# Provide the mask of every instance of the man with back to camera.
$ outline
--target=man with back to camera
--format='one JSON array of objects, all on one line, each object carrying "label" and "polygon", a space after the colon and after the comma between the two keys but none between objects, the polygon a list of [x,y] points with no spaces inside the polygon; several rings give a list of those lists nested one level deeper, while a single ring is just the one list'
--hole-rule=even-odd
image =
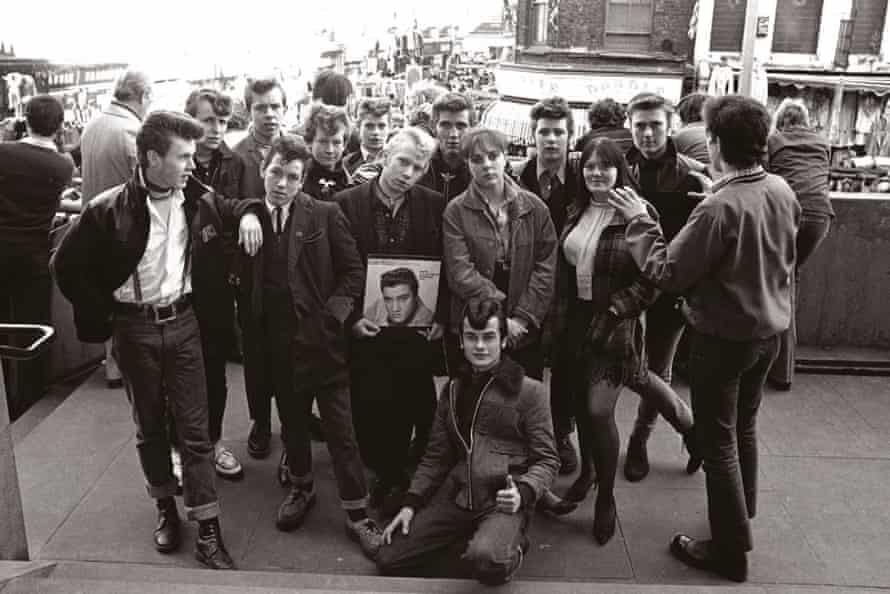
[{"label": "man with back to camera", "polygon": [[409,268],[401,267],[384,272],[380,278],[381,297],[365,310],[365,318],[380,327],[423,327],[432,325],[434,314],[423,301],[419,294],[419,282],[415,273]]},{"label": "man with back to camera", "polygon": [[447,202],[465,191],[469,185],[471,179],[468,166],[461,153],[461,141],[465,133],[473,124],[473,105],[464,95],[453,93],[445,93],[436,99],[432,106],[432,121],[438,146],[426,172],[418,183],[442,194]]},{"label": "man with back to camera", "polygon": [[245,105],[250,114],[251,123],[247,135],[233,147],[233,151],[241,157],[245,164],[245,173],[243,183],[244,197],[259,198],[265,195],[264,186],[261,171],[262,164],[274,139],[281,135],[281,128],[287,108],[287,99],[284,89],[278,80],[272,77],[249,80],[244,92]]},{"label": "man with back to camera", "polygon": [[[520,366],[504,355],[507,333],[506,314],[501,303],[493,298],[469,302],[464,311],[460,336],[466,366],[449,381],[440,396],[429,444],[413,477],[401,510],[384,531],[384,543],[374,559],[383,575],[430,577],[474,577],[485,584],[496,585],[510,581],[530,549],[527,533],[537,498],[550,486],[558,470],[559,460],[554,443],[547,390],[539,381],[527,377]],[[447,479],[454,488],[446,498],[436,495]]]},{"label": "man with back to camera", "polygon": [[[60,102],[50,95],[37,95],[30,100],[24,109],[28,136],[16,142],[0,142],[0,279],[0,321],[14,323],[49,324],[51,320],[51,300],[52,292],[49,260],[51,249],[50,230],[63,191],[71,182],[74,165],[70,156],[60,153],[54,140],[63,124],[64,110]],[[46,383],[45,356],[36,360],[18,362],[19,386],[25,393],[18,393],[15,398],[22,407],[29,405],[41,396]],[[24,410],[14,407],[12,398],[8,403],[14,417]],[[8,382],[13,376],[7,371],[4,375]],[[10,364],[4,359],[3,366]]]},{"label": "man with back to camera", "polygon": [[758,461],[757,457],[756,418],[766,377],[778,351],[779,335],[790,325],[792,280],[795,262],[795,240],[802,211],[793,191],[781,177],[766,173],[761,165],[771,117],[764,106],[752,98],[735,95],[709,99],[704,108],[710,161],[723,176],[714,183],[711,194],[695,208],[686,224],[669,243],[659,225],[648,215],[644,201],[628,188],[612,190],[610,203],[629,221],[626,236],[632,255],[643,274],[664,290],[689,293],[685,309],[691,335],[689,381],[699,446],[704,459],[710,539],[694,539],[679,533],[670,542],[670,552],[683,563],[742,583],[748,579],[748,552],[754,546],[750,522],[756,515]]},{"label": "man with back to camera", "polygon": [[193,307],[200,300],[214,300],[220,275],[211,270],[224,265],[220,235],[240,219],[239,240],[248,252],[255,252],[263,241],[260,222],[251,210],[258,206],[257,202],[223,198],[213,191],[194,201],[182,193],[192,170],[196,139],[203,135],[202,125],[186,114],[160,111],[149,115],[136,137],[139,165],[128,183],[109,189],[90,202],[68,232],[52,260],[59,287],[74,307],[78,338],[87,342],[100,342],[113,335],[115,357],[119,361],[137,429],[137,449],[150,496],[156,500],[159,514],[153,542],[160,553],[172,553],[180,544],[180,521],[174,497],[178,488],[172,470],[166,410],[170,409],[179,435],[183,463],[185,507],[189,518],[199,523],[195,555],[200,562],[213,569],[231,569],[235,566],[223,543],[218,520],[220,512],[214,481],[213,451],[208,434],[207,399],[200,331]]},{"label": "man with back to camera", "polygon": [[[107,189],[126,182],[132,175],[137,163],[136,135],[151,103],[152,93],[151,81],[146,73],[138,69],[128,68],[115,82],[112,102],[101,114],[86,125],[81,140],[83,205]],[[105,377],[109,387],[120,387],[122,383],[121,375],[113,356],[111,341],[106,342]]]}]

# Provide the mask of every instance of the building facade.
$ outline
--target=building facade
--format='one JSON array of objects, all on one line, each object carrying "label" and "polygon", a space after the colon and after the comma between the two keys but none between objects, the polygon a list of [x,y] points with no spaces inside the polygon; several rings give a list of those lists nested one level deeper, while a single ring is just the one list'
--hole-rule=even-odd
[{"label": "building facade", "polygon": [[501,98],[485,113],[483,123],[507,132],[518,144],[533,144],[528,115],[530,106],[543,97],[557,95],[568,100],[575,113],[576,137],[587,131],[586,109],[594,101],[609,97],[624,103],[639,92],[653,91],[677,102],[684,92],[684,80],[691,79],[692,41],[688,32],[695,2],[688,0],[519,0],[516,10],[516,48],[514,61],[501,63],[496,72],[496,85]]}]

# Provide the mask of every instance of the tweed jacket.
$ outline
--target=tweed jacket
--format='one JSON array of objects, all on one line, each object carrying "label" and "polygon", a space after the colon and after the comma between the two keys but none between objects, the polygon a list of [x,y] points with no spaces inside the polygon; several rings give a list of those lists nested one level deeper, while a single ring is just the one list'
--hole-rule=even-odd
[{"label": "tweed jacket", "polygon": [[81,140],[82,165],[81,170],[83,181],[83,204],[87,203],[102,192],[110,188],[128,182],[137,164],[136,136],[141,126],[141,120],[135,112],[123,103],[114,100],[104,111],[86,125]]}]

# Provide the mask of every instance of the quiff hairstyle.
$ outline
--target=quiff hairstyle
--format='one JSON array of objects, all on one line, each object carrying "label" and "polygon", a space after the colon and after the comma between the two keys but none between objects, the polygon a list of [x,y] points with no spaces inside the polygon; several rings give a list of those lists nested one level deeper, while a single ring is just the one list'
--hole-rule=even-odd
[{"label": "quiff hairstyle", "polygon": [[566,119],[568,134],[570,138],[574,133],[574,124],[573,115],[568,103],[563,97],[550,97],[541,100],[532,107],[530,113],[532,132],[536,132],[538,121],[541,119]]},{"label": "quiff hairstyle", "polygon": [[286,164],[295,161],[299,161],[303,163],[303,173],[305,178],[307,166],[311,158],[311,152],[305,143],[297,136],[290,134],[284,134],[275,138],[268,153],[263,162],[262,167],[263,172],[267,168],[276,155],[280,155],[282,162]]},{"label": "quiff hairstyle", "polygon": [[431,158],[436,149],[437,143],[427,131],[420,127],[416,126],[410,126],[400,130],[388,140],[383,150],[384,154],[388,155],[392,154],[404,146],[408,145],[420,152],[426,160]]},{"label": "quiff hairstyle", "polygon": [[171,111],[157,111],[148,115],[136,136],[137,153],[140,165],[147,168],[148,162],[148,152],[152,150],[162,157],[167,155],[174,137],[186,140],[200,140],[205,132],[199,122],[192,117],[184,113]]},{"label": "quiff hairstyle", "polygon": [[388,122],[392,106],[391,102],[386,98],[368,98],[361,101],[358,108],[357,116],[357,120],[360,124],[364,118],[369,116],[376,117],[387,117]]},{"label": "quiff hairstyle", "polygon": [[497,317],[500,334],[500,339],[503,340],[507,337],[507,318],[505,309],[501,301],[493,298],[483,298],[481,299],[472,299],[465,304],[461,318],[461,327],[463,327],[463,322],[466,321],[470,327],[476,330],[484,330],[492,317]]},{"label": "quiff hairstyle", "polygon": [[386,288],[402,285],[407,285],[415,297],[419,294],[419,281],[414,271],[406,267],[400,267],[384,272],[380,278],[380,285],[381,291]]},{"label": "quiff hairstyle", "polygon": [[662,96],[654,93],[645,92],[636,95],[628,102],[627,109],[627,116],[632,119],[634,113],[639,111],[663,109],[669,121],[671,115],[675,110],[671,102]]},{"label": "quiff hairstyle", "polygon": [[304,136],[307,143],[312,143],[316,135],[319,131],[328,135],[334,135],[341,126],[344,128],[344,140],[348,138],[350,127],[350,123],[347,113],[344,108],[337,106],[327,105],[319,103],[312,105],[305,127]]},{"label": "quiff hairstyle", "polygon": [[432,120],[434,124],[438,122],[440,113],[444,111],[456,113],[467,110],[470,116],[470,125],[474,125],[474,116],[475,114],[472,103],[464,94],[449,92],[441,95],[432,103]]},{"label": "quiff hairstyle", "polygon": [[201,89],[196,89],[190,93],[188,98],[185,102],[185,112],[193,117],[198,116],[198,104],[202,101],[209,103],[216,115],[225,117],[232,115],[232,98],[214,89],[207,87]]},{"label": "quiff hairstyle", "polygon": [[282,107],[287,108],[287,101],[286,92],[278,79],[271,77],[265,78],[249,79],[244,91],[244,100],[247,110],[251,110],[253,105],[254,95],[262,95],[276,88],[281,91],[282,99]]}]

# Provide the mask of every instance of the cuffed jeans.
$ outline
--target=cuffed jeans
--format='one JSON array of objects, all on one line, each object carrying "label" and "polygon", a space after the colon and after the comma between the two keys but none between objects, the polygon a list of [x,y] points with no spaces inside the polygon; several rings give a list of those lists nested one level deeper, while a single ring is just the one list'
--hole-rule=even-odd
[{"label": "cuffed jeans", "polygon": [[752,550],[752,537],[749,519],[754,517],[756,510],[758,459],[756,435],[756,415],[761,401],[764,382],[778,350],[779,336],[743,342],[731,341],[691,331],[689,369],[692,403],[696,424],[696,433],[705,469],[709,521],[714,544],[722,551],[733,554]]},{"label": "cuffed jeans", "polygon": [[183,487],[185,507],[189,518],[195,520],[209,519],[220,515],[215,486],[211,444],[209,440],[207,398],[201,340],[198,324],[191,308],[172,320],[162,324],[155,323],[140,315],[115,314],[113,331],[114,354],[119,364],[137,428],[137,449],[150,496],[157,499],[174,496],[178,489],[172,470],[166,412],[168,406],[178,431],[183,469]]},{"label": "cuffed jeans", "polygon": [[438,497],[429,506],[418,510],[412,521],[409,534],[405,537],[399,529],[393,533],[392,544],[381,547],[375,560],[381,573],[388,576],[421,577],[476,578],[486,582],[498,582],[507,577],[516,563],[520,545],[525,538],[530,518],[528,513],[521,510],[515,514],[507,514],[490,509],[482,512],[460,509],[452,500]]},{"label": "cuffed jeans", "polygon": [[792,302],[792,310],[791,323],[789,329],[781,335],[779,354],[769,374],[769,379],[779,384],[788,384],[792,383],[794,375],[796,345],[797,341],[796,315],[799,287],[799,270],[814,253],[830,231],[831,218],[826,215],[806,213],[802,215],[799,229],[796,240],[797,259],[791,294]]},{"label": "cuffed jeans", "polygon": [[[645,344],[649,369],[661,378],[669,388],[672,380],[672,368],[677,349],[685,327],[685,322],[681,310],[676,306],[677,298],[669,295],[662,295],[646,313],[646,339]],[[656,424],[660,409],[666,418],[678,432],[682,432],[692,424],[691,415],[687,406],[677,394],[663,384],[651,381],[640,387],[633,387],[641,397],[634,426],[633,435],[643,440],[648,439]]]},{"label": "cuffed jeans", "polygon": [[331,384],[305,387],[295,386],[292,397],[281,397],[282,392],[276,392],[276,401],[282,423],[287,429],[283,436],[288,461],[291,483],[296,486],[305,485],[313,481],[311,445],[309,431],[309,422],[313,397],[317,402],[327,446],[331,457],[342,508],[347,511],[367,508],[368,501],[366,481],[353,426],[350,390],[346,381],[338,381]]}]

